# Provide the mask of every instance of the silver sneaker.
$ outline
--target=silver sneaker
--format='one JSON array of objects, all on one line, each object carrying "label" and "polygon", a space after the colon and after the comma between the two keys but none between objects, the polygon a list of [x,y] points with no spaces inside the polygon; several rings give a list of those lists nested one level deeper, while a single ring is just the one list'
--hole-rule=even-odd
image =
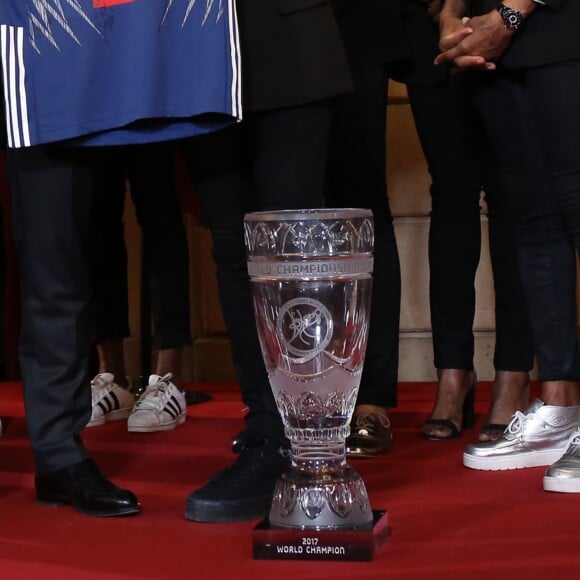
[{"label": "silver sneaker", "polygon": [[128,432],[145,432],[168,431],[185,422],[186,418],[186,402],[184,394],[171,381],[172,375],[169,373],[163,376],[155,375],[150,375],[148,385],[135,404],[128,421]]},{"label": "silver sneaker", "polygon": [[580,493],[580,427],[571,438],[565,452],[559,460],[554,463],[549,467],[543,480],[543,487],[545,491],[572,493]]},{"label": "silver sneaker", "polygon": [[91,382],[92,406],[92,411],[90,420],[86,427],[92,427],[102,425],[109,421],[125,419],[129,416],[135,402],[135,398],[130,391],[115,383],[113,373],[98,373]]},{"label": "silver sneaker", "polygon": [[479,470],[507,470],[538,466],[550,465],[561,457],[572,435],[580,424],[580,406],[566,407],[545,405],[541,400],[535,400],[524,413],[517,411],[501,437],[495,441],[469,445],[464,453],[463,462],[466,467]]}]

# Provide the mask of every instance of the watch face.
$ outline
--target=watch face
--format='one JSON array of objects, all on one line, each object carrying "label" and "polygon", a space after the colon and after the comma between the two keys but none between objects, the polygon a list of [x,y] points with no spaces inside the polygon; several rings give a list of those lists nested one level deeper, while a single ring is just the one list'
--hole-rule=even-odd
[{"label": "watch face", "polygon": [[521,26],[523,19],[521,14],[518,10],[507,7],[503,5],[500,5],[499,10],[504,23],[505,27],[511,30],[517,30]]}]

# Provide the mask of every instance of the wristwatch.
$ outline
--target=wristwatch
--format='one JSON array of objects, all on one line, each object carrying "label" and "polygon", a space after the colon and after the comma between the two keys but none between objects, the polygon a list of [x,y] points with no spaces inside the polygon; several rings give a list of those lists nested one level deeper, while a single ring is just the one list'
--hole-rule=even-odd
[{"label": "wristwatch", "polygon": [[506,6],[500,2],[497,7],[504,24],[507,29],[515,32],[520,28],[523,23],[523,18],[522,14],[519,10]]}]

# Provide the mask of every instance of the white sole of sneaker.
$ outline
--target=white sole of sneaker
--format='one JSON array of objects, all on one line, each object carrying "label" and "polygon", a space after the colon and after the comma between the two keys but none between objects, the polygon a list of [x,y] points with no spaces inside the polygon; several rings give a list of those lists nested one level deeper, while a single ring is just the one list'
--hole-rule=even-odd
[{"label": "white sole of sneaker", "polygon": [[545,491],[565,493],[580,493],[580,478],[560,478],[545,476],[543,480],[543,488]]},{"label": "white sole of sneaker", "polygon": [[465,453],[463,456],[463,463],[465,467],[477,470],[485,470],[494,471],[518,469],[541,466],[548,466],[560,459],[566,448],[558,449],[542,450],[526,452],[500,457],[480,457]]},{"label": "white sole of sneaker", "polygon": [[140,432],[138,433],[153,432],[168,431],[172,430],[179,425],[183,424],[186,420],[186,414],[185,412],[177,417],[176,417],[175,421],[165,424],[161,425],[147,426],[142,426],[128,425],[128,431],[131,432]]},{"label": "white sole of sneaker", "polygon": [[113,421],[127,419],[131,413],[133,407],[126,409],[122,409],[115,411],[113,411],[97,419],[89,421],[86,427],[93,427],[100,426],[110,421]]}]

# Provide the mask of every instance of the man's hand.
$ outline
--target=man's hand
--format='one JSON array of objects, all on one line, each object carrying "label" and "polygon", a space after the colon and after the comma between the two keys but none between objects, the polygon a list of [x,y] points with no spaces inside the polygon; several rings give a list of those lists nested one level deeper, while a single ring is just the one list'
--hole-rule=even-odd
[{"label": "man's hand", "polygon": [[468,19],[451,16],[446,16],[442,14],[439,23],[440,38],[439,39],[439,48],[443,51],[447,51],[457,46],[468,36],[473,32],[472,26],[466,26]]},{"label": "man's hand", "polygon": [[464,17],[466,9],[464,0],[447,0],[442,6],[438,21],[440,37],[439,46],[442,51],[448,50],[456,46],[467,36],[472,32],[471,28],[464,25]]},{"label": "man's hand", "polygon": [[[454,46],[448,46],[441,44],[442,53],[435,59],[435,63],[452,62],[460,69],[477,68],[485,70],[492,70],[496,68],[495,62],[501,57],[509,46],[515,32],[507,28],[498,10],[493,10],[487,14],[469,19],[462,19],[466,29],[471,29],[472,33],[464,38]],[[539,5],[533,0],[504,0],[504,6],[518,10],[525,20]]]},{"label": "man's hand", "polygon": [[464,27],[473,31],[463,38],[459,43],[444,51],[434,60],[436,64],[451,62],[461,69],[476,68],[487,70],[492,70],[496,68],[495,62],[501,57],[510,44],[514,33],[506,28],[498,11],[494,10],[487,14],[469,19],[464,19]]}]

